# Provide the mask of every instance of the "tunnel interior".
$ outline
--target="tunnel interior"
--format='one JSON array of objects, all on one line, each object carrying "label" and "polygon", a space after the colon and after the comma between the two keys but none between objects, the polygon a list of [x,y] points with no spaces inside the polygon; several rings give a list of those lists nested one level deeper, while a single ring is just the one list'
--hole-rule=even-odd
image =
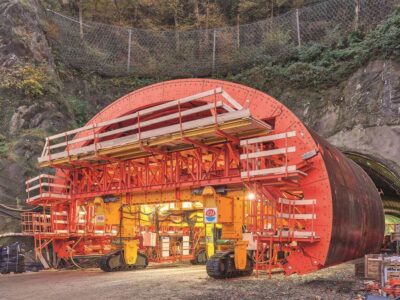
[{"label": "tunnel interior", "polygon": [[[391,224],[400,224],[400,176],[388,166],[375,158],[362,154],[354,152],[345,152],[346,156],[354,161],[363,168],[373,181],[375,184],[381,196],[383,203],[385,214],[385,221],[386,225]],[[386,232],[388,233],[393,229],[389,226],[386,226]]]}]

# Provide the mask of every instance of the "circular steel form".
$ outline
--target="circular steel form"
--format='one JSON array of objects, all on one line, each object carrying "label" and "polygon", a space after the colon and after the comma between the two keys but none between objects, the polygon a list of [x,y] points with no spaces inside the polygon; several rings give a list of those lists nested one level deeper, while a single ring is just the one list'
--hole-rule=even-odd
[{"label": "circular steel form", "polygon": [[[243,106],[249,108],[253,116],[264,121],[275,117],[274,132],[283,132],[294,131],[298,133],[293,143],[297,151],[288,155],[290,161],[296,163],[302,161],[302,155],[310,151],[317,150],[319,154],[309,160],[313,162],[313,168],[306,172],[309,174],[299,181],[304,194],[304,199],[316,199],[314,229],[320,240],[316,242],[305,244],[301,252],[293,253],[288,257],[287,262],[284,266],[287,273],[305,273],[363,256],[368,253],[373,253],[379,251],[384,231],[384,218],[382,202],[374,183],[362,169],[314,132],[306,127],[288,108],[267,94],[246,86],[230,82],[206,79],[181,79],[151,85],[127,94],[109,105],[96,115],[88,124],[97,123],[119,117],[164,101],[174,100],[212,89],[221,87]],[[275,195],[279,192],[276,188],[270,187],[270,192]],[[204,101],[213,101],[214,97],[207,97]],[[285,146],[282,141],[281,147]]]}]

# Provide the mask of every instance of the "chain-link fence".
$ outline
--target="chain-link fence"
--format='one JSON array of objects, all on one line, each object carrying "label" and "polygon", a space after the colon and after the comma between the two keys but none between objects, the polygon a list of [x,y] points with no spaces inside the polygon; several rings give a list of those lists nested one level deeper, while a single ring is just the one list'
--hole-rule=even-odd
[{"label": "chain-link fence", "polygon": [[373,28],[395,9],[395,0],[329,0],[318,4],[291,11],[279,16],[249,24],[205,30],[181,31],[156,31],[125,28],[93,22],[84,22],[81,26],[78,20],[48,10],[48,26],[47,31],[62,60],[74,67],[81,68],[111,76],[133,74],[141,76],[166,76],[170,77],[187,76],[202,76],[232,72],[270,58],[290,54],[301,46],[313,43],[333,43],[341,37],[356,29],[367,31]]}]

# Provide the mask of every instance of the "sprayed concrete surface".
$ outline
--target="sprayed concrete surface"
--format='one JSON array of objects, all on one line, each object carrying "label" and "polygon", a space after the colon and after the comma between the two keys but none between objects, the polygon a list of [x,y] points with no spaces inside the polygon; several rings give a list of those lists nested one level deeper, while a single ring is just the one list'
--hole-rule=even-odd
[{"label": "sprayed concrete surface", "polygon": [[0,275],[0,299],[93,299],[222,299],[343,299],[355,299],[363,283],[354,277],[354,264],[347,263],[320,271],[309,275],[285,277],[281,274],[274,274],[270,280],[264,273],[259,278],[253,277],[219,280],[215,280],[208,277],[204,266],[177,265],[166,267],[154,267],[146,270],[110,273],[105,273],[97,269],[80,270],[46,271],[35,273]]}]

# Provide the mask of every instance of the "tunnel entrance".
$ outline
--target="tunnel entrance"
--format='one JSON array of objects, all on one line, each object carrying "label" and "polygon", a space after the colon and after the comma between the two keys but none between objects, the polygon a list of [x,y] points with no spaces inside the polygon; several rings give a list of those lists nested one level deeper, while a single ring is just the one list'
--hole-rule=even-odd
[{"label": "tunnel entrance", "polygon": [[400,223],[400,178],[397,173],[389,168],[389,167],[378,160],[370,156],[354,152],[345,152],[346,156],[354,161],[364,169],[374,182],[381,196],[383,202],[385,214],[385,224],[395,224]]}]

